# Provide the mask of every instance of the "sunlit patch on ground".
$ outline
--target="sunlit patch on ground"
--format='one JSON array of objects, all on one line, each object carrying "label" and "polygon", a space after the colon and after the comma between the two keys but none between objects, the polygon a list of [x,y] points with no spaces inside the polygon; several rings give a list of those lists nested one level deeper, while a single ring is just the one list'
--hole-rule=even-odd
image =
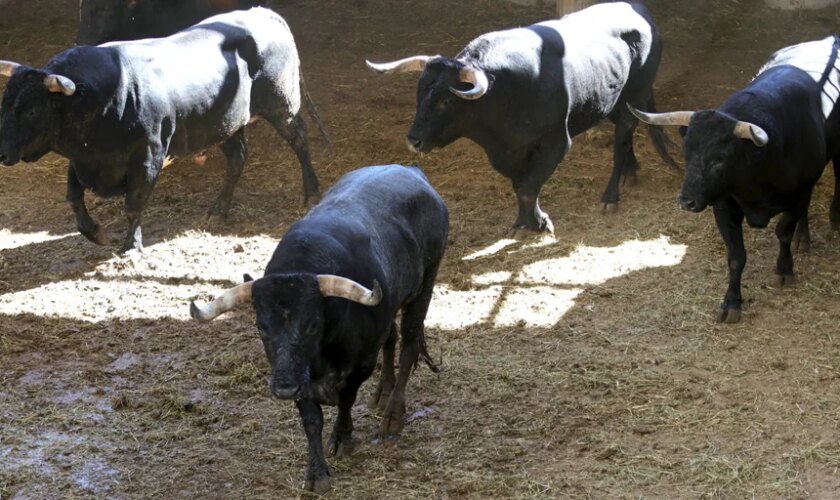
[{"label": "sunlit patch on ground", "polygon": [[[471,281],[476,287],[470,290],[434,294],[427,325],[444,329],[458,329],[484,322],[498,327],[518,325],[549,328],[556,324],[575,304],[575,299],[583,290],[569,286],[596,285],[626,274],[650,268],[679,265],[685,255],[687,246],[670,243],[666,236],[646,241],[631,240],[614,247],[593,247],[581,245],[568,256],[554,259],[544,259],[525,265],[519,273],[509,270],[492,271],[472,276]],[[503,240],[470,256],[485,256],[503,250],[515,240]],[[543,239],[532,245],[543,246],[550,244],[551,240]]]},{"label": "sunlit patch on ground", "polygon": [[671,244],[666,236],[662,236],[655,240],[644,241],[634,240],[625,242],[615,247],[598,247],[580,246],[568,257],[544,260],[525,266],[517,278],[517,282],[561,285],[598,284],[631,272],[648,268],[673,266],[679,264],[685,256],[687,246]]},{"label": "sunlit patch on ground", "polygon": [[[246,238],[213,235],[197,231],[189,231],[177,237],[150,247],[142,255],[135,252],[105,260],[83,278],[49,283],[33,289],[19,291],[0,296],[0,313],[10,315],[27,313],[39,316],[68,318],[92,322],[120,319],[145,319],[170,318],[188,321],[188,302],[196,297],[211,298],[230,284],[241,282],[243,272],[260,273],[276,246],[276,239],[265,235]],[[427,320],[428,327],[450,330],[481,324],[500,326],[523,325],[535,327],[552,327],[574,306],[581,289],[570,286],[593,285],[635,271],[653,267],[672,266],[681,262],[686,250],[685,245],[673,245],[664,237],[648,241],[629,241],[615,247],[607,248],[580,246],[567,257],[541,260],[527,264],[521,269],[500,269],[472,276],[473,289],[456,290],[445,284],[437,286]],[[487,256],[511,246],[516,240],[503,240],[472,255]]]},{"label": "sunlit patch on ground", "polygon": [[460,291],[453,290],[445,285],[438,285],[435,290],[430,308],[426,320],[426,326],[448,330],[460,329],[487,321],[495,305],[502,294],[502,287],[496,286],[476,290]]},{"label": "sunlit patch on ground", "polygon": [[30,233],[21,233],[13,232],[7,229],[0,229],[0,250],[9,250],[27,245],[40,243],[62,239],[73,236],[73,233],[58,235],[51,234],[46,231],[42,231]]},{"label": "sunlit patch on ground", "polygon": [[173,239],[148,247],[143,253],[131,252],[122,256],[115,256],[103,262],[81,279],[59,281],[46,284],[36,288],[0,295],[0,313],[9,315],[28,314],[49,317],[59,317],[94,322],[116,319],[154,319],[166,317],[182,320],[189,320],[188,302],[197,296],[209,298],[223,290],[227,284],[241,282],[244,271],[259,276],[277,244],[276,239],[267,236],[241,237],[219,236],[197,231],[189,231]]},{"label": "sunlit patch on ground", "polygon": [[505,295],[504,301],[494,321],[496,327],[512,326],[520,324],[531,327],[539,327],[548,328],[557,323],[575,304],[575,300],[582,291],[581,289],[562,289],[546,286],[539,286],[527,288],[515,288]]},{"label": "sunlit patch on ground", "polygon": [[130,253],[125,256],[112,258],[98,265],[96,269],[97,276],[123,279],[127,277],[146,278],[178,278],[194,280],[227,280],[240,283],[244,272],[254,273],[259,276],[268,262],[278,242],[276,238],[264,235],[253,236],[248,238],[215,235],[198,231],[188,231],[172,239],[146,248],[142,254]]},{"label": "sunlit patch on ground", "polygon": [[485,248],[474,252],[466,256],[461,259],[467,261],[495,254],[506,248],[518,242],[518,240],[512,239],[502,239]]}]

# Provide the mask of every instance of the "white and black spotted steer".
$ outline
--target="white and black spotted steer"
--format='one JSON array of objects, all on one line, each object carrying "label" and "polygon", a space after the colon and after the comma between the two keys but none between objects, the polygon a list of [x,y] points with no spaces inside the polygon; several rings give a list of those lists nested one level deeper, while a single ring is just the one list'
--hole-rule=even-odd
[{"label": "white and black spotted steer", "polygon": [[651,114],[634,111],[645,122],[661,125],[680,125],[685,139],[686,174],[677,200],[683,209],[698,213],[712,204],[717,226],[727,247],[729,275],[729,285],[718,316],[719,321],[738,322],[741,316],[741,275],[747,261],[741,226],[744,218],[751,227],[765,228],[773,216],[782,213],[776,227],[780,248],[776,266],[777,284],[784,285],[794,281],[791,245],[798,221],[806,221],[813,188],[829,161],[833,161],[835,176],[835,192],[830,212],[831,224],[836,228],[840,222],[840,200],[838,196],[838,170],[840,166],[840,108],[837,104],[840,93],[840,37],[831,36],[824,39],[787,47],[775,53],[748,86],[732,95],[716,110]]},{"label": "white and black spotted steer", "polygon": [[[435,370],[425,347],[424,323],[440,263],[447,243],[448,213],[444,203],[418,168],[391,165],[363,168],[345,175],[304,218],[292,226],[279,242],[262,278],[234,287],[207,305],[190,304],[192,317],[206,322],[241,303],[250,303],[256,312],[257,326],[271,367],[270,388],[276,398],[295,400],[309,444],[309,465],[305,476],[307,489],[321,493],[330,487],[330,473],[324,457],[321,436],[323,422],[321,404],[339,405],[338,415],[327,449],[340,457],[350,452],[352,429],[351,410],[359,388],[375,368],[379,349],[383,350],[383,374],[371,404],[385,410],[379,431],[382,436],[397,434],[402,429],[407,380],[420,355]],[[397,333],[395,319],[398,312],[402,312],[400,332],[401,342],[398,377],[394,378],[394,351]]]},{"label": "white and black spotted steer", "polygon": [[[245,125],[257,117],[265,118],[292,147],[299,158],[306,199],[319,197],[317,178],[311,166],[306,127],[301,115],[302,101],[300,63],[294,40],[286,22],[270,9],[257,8],[214,16],[171,37],[70,48],[51,59],[42,70],[0,60],[0,74],[10,77],[0,106],[0,161],[6,165],[36,161],[52,150],[69,159],[67,197],[75,213],[78,230],[91,241],[105,245],[108,235],[88,214],[83,197],[87,188],[102,197],[125,195],[125,210],[129,228],[121,251],[142,248],[141,213],[167,157],[189,155],[219,144],[227,159],[227,172],[222,190],[209,212],[225,216],[229,209],[233,192],[247,158]],[[309,112],[315,116],[314,106],[303,92]]]},{"label": "white and black spotted steer", "polygon": [[[614,208],[619,199],[619,184],[622,176],[635,180],[637,165],[632,139],[638,120],[625,108],[625,103],[653,111],[653,84],[660,61],[662,47],[659,34],[648,12],[640,4],[616,2],[596,5],[557,20],[546,21],[529,26],[484,34],[472,41],[454,58],[435,56],[416,56],[384,64],[366,63],[377,72],[423,71],[418,83],[416,116],[407,136],[408,148],[421,152],[444,147],[462,137],[472,140],[484,149],[493,168],[512,181],[520,210],[512,230],[517,236],[535,232],[553,232],[553,223],[540,208],[538,198],[543,185],[569,150],[573,137],[591,128],[606,117],[615,124],[614,159],[612,174],[602,198],[605,208]],[[659,128],[651,128],[653,142],[661,156],[671,165],[676,166],[667,152],[667,139]]]}]

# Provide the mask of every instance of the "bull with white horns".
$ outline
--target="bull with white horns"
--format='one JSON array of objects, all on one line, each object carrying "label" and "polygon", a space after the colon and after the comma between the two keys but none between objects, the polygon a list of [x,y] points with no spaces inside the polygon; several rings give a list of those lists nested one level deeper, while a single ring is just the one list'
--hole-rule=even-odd
[{"label": "bull with white horns", "polygon": [[[331,480],[321,440],[323,422],[321,404],[339,405],[338,416],[328,444],[328,452],[338,456],[350,454],[352,429],[351,412],[359,388],[375,369],[379,349],[383,350],[382,376],[370,405],[384,410],[379,433],[384,437],[397,434],[402,430],[405,407],[405,390],[410,371],[420,357],[436,370],[425,348],[424,322],[448,236],[448,211],[419,168],[393,165],[362,168],[344,176],[304,218],[292,226],[279,243],[262,278],[236,286],[205,306],[191,304],[191,317],[206,322],[242,303],[250,302],[256,313],[257,325],[271,368],[270,386],[273,397],[296,401],[309,445],[309,465],[305,479],[306,489],[321,493],[329,488]],[[393,373],[397,332],[395,317],[401,309],[401,344],[398,377]]]}]

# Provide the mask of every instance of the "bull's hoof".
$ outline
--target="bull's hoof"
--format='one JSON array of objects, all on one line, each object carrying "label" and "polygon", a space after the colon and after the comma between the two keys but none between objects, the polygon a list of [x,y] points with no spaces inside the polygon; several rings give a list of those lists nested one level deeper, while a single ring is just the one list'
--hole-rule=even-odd
[{"label": "bull's hoof", "polygon": [[390,390],[386,392],[387,391],[378,388],[371,397],[368,403],[368,407],[373,410],[384,411],[386,407],[391,394]]},{"label": "bull's hoof", "polygon": [[811,243],[810,238],[806,237],[801,238],[794,238],[792,244],[793,250],[799,253],[810,253],[811,247]]},{"label": "bull's hoof", "polygon": [[327,454],[335,457],[339,459],[351,456],[353,449],[352,439],[348,436],[344,437],[337,437],[333,434],[329,440],[327,446]]},{"label": "bull's hoof", "polygon": [[92,241],[97,244],[101,246],[105,246],[109,244],[110,240],[108,232],[105,227],[99,226],[96,231],[95,237]]},{"label": "bull's hoof", "polygon": [[389,408],[385,411],[380,424],[380,430],[379,434],[381,439],[386,439],[390,437],[395,437],[399,435],[404,427],[404,421],[405,405],[397,403],[398,404],[388,404]]},{"label": "bull's hoof", "polygon": [[737,323],[741,320],[741,309],[730,308],[728,309],[720,308],[717,314],[717,322],[730,324]]},{"label": "bull's hoof", "polygon": [[331,487],[332,481],[330,476],[326,476],[321,478],[312,480],[305,480],[305,490],[314,493],[318,495],[322,495],[326,493]]},{"label": "bull's hoof", "polygon": [[616,213],[618,210],[618,203],[610,202],[608,203],[604,203],[603,206],[603,212],[606,213]]},{"label": "bull's hoof", "polygon": [[777,274],[774,278],[774,285],[779,288],[787,287],[792,286],[796,284],[796,278],[794,274],[783,275]]},{"label": "bull's hoof", "polygon": [[638,177],[634,172],[633,174],[623,175],[622,178],[622,185],[628,187],[633,187],[638,185],[639,181]]},{"label": "bull's hoof", "polygon": [[304,206],[306,209],[310,209],[319,203],[321,199],[321,194],[317,191],[313,193],[309,193],[304,196]]},{"label": "bull's hoof", "polygon": [[529,239],[544,234],[543,232],[526,228],[513,228],[508,232],[508,236],[510,239],[521,240]]}]

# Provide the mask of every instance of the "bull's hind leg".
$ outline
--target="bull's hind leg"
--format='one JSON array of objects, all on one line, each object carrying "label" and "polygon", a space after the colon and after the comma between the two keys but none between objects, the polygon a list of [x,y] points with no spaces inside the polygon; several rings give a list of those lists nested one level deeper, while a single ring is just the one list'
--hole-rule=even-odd
[{"label": "bull's hind leg", "polygon": [[384,411],[394,387],[395,383],[394,363],[395,359],[395,349],[397,337],[397,327],[395,322],[392,323],[388,338],[383,346],[382,351],[383,355],[382,366],[379,382],[369,402],[369,408]]},{"label": "bull's hind leg", "polygon": [[777,260],[775,284],[780,287],[795,284],[795,278],[793,270],[793,260],[791,250],[791,245],[798,222],[803,219],[803,217],[807,218],[807,211],[811,196],[811,192],[809,189],[808,192],[802,195],[792,210],[783,213],[778,222],[775,230],[780,246]]},{"label": "bull's hind leg", "polygon": [[836,231],[840,231],[840,154],[834,156],[832,160],[834,177],[835,181],[833,198],[831,203],[829,216],[832,230]]},{"label": "bull's hind leg", "polygon": [[233,136],[221,144],[220,148],[225,156],[227,161],[227,168],[224,183],[216,200],[209,210],[208,215],[218,215],[226,218],[229,211],[232,200],[232,195],[240,177],[247,159],[247,145],[244,128],[240,128]]},{"label": "bull's hind leg", "polygon": [[289,117],[275,116],[266,116],[266,118],[295,152],[299,161],[302,175],[304,196],[304,204],[309,207],[320,201],[320,195],[317,177],[312,167],[306,125],[300,114]]},{"label": "bull's hind leg", "polygon": [[606,189],[602,196],[603,207],[605,211],[616,211],[619,199],[619,187],[622,176],[629,185],[636,185],[638,163],[633,150],[633,135],[639,121],[634,117],[624,105],[617,105],[617,115],[613,119],[615,126],[613,161],[613,170]]},{"label": "bull's hind leg", "polygon": [[68,167],[67,186],[67,193],[66,198],[74,212],[78,230],[84,237],[93,242],[100,245],[104,245],[108,243],[108,238],[107,231],[96,223],[90,216],[87,210],[84,199],[84,189],[77,177],[73,163],[71,161]]}]

